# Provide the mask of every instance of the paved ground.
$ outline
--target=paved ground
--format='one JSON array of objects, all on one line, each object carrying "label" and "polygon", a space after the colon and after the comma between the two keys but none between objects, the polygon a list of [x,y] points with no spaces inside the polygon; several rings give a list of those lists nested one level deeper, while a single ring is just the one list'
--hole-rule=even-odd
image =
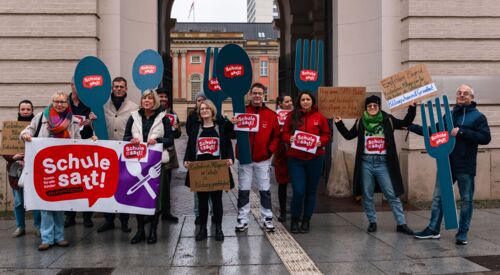
[{"label": "paved ground", "polygon": [[[36,251],[39,240],[35,237],[31,221],[28,221],[28,234],[21,238],[12,238],[11,233],[15,228],[14,221],[0,221],[0,274],[191,274],[289,274],[284,262],[294,255],[282,247],[285,242],[278,244],[282,248],[275,250],[270,239],[253,220],[247,233],[236,235],[234,231],[236,208],[236,197],[234,191],[224,194],[224,218],[223,225],[226,238],[224,242],[216,242],[212,236],[206,241],[198,242],[194,240],[195,227],[192,210],[193,196],[183,184],[185,173],[181,169],[175,176],[173,187],[174,212],[181,218],[178,224],[163,222],[159,228],[159,241],[156,245],[139,244],[130,246],[129,241],[133,233],[123,233],[117,229],[111,232],[97,233],[96,228],[104,219],[94,219],[96,226],[91,229],[83,228],[79,219],[77,226],[66,229],[66,237],[71,243],[70,248],[54,248],[44,252]],[[338,211],[338,202],[320,195],[320,211],[313,216],[311,234],[292,235],[305,253],[324,274],[454,274],[459,273],[500,274],[500,209],[475,210],[468,246],[455,246],[454,232],[443,232],[440,240],[421,241],[395,232],[395,223],[391,212],[385,211],[387,207],[379,207],[379,231],[373,234],[366,233],[367,221],[359,206],[345,200],[341,209],[350,211]],[[423,229],[428,222],[429,211],[406,211],[407,221],[411,228]],[[277,250],[285,252],[278,256]],[[135,219],[131,219],[132,225],[135,226]],[[182,144],[177,149],[182,152]]]}]

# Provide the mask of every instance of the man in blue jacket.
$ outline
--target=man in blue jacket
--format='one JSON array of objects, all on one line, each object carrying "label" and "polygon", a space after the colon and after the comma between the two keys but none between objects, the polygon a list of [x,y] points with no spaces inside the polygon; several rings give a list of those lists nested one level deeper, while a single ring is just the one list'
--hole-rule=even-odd
[{"label": "man in blue jacket", "polygon": [[[461,207],[459,224],[459,228],[456,234],[456,245],[465,245],[468,243],[467,238],[473,211],[473,198],[475,186],[474,180],[476,173],[478,145],[487,145],[491,140],[491,136],[490,131],[486,117],[476,107],[476,102],[473,101],[475,97],[474,91],[470,85],[463,84],[458,87],[456,94],[456,105],[453,109],[452,116],[454,127],[451,133],[456,139],[455,147],[449,156],[451,169],[453,180],[457,182],[461,199]],[[434,191],[429,225],[423,231],[415,233],[415,238],[420,239],[440,239],[440,229],[443,216],[442,205],[439,189],[439,183],[436,179],[436,186]],[[415,125],[411,125],[409,130],[417,134],[422,135],[422,130],[421,126]]]}]

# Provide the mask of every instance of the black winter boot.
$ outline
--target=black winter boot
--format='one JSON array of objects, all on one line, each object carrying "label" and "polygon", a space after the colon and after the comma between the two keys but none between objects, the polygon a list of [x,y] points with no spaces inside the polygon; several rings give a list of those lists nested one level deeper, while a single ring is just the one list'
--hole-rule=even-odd
[{"label": "black winter boot", "polygon": [[297,218],[292,218],[292,219],[290,227],[290,232],[293,234],[298,234],[299,232],[299,223]]},{"label": "black winter boot", "polygon": [[300,233],[309,233],[310,229],[310,218],[312,217],[308,217],[304,216],[302,222],[300,229]]},{"label": "black winter boot", "polygon": [[219,222],[219,224],[215,224],[215,237],[216,241],[223,241],[224,239],[224,235],[222,230],[222,226]]},{"label": "black winter boot", "polygon": [[197,240],[195,241],[201,241],[207,239],[207,225],[205,224],[200,224],[198,232],[195,239]]}]

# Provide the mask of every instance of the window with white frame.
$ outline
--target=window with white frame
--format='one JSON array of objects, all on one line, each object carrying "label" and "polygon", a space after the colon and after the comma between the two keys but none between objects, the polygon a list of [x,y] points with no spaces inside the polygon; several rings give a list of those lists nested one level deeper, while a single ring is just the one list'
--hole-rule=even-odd
[{"label": "window with white frame", "polygon": [[201,75],[199,74],[194,74],[190,76],[191,92],[191,100],[194,101],[196,100],[196,94],[201,91],[201,86],[202,82]]},{"label": "window with white frame", "polygon": [[260,76],[268,76],[268,61],[266,60],[261,60],[260,63]]},{"label": "window with white frame", "polygon": [[201,56],[199,55],[192,55],[190,56],[191,58],[190,63],[193,64],[201,64]]}]

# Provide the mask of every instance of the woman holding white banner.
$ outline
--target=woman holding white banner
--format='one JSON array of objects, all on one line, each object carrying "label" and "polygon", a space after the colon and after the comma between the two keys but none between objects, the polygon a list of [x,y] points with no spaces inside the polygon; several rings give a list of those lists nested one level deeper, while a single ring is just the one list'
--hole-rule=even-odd
[{"label": "woman holding white banner", "polygon": [[[80,139],[80,127],[79,120],[74,117],[68,101],[68,94],[61,92],[56,92],[52,97],[52,102],[48,105],[43,112],[39,113],[31,120],[31,124],[24,129],[20,134],[20,138],[26,142],[31,142],[33,136],[40,137],[59,138]],[[64,211],[51,211],[41,210],[41,225],[40,230],[42,242],[37,249],[40,251],[48,250],[51,246],[56,245],[61,247],[65,247],[69,246],[69,242],[64,237]],[[95,136],[92,138],[95,140]]]},{"label": "woman holding white banner", "polygon": [[[282,133],[282,140],[290,145],[287,155],[288,159],[288,168],[293,189],[293,194],[291,208],[292,219],[290,229],[291,233],[308,233],[310,230],[310,222],[316,203],[316,198],[317,188],[324,162],[325,146],[329,141],[331,137],[331,132],[326,117],[319,112],[316,105],[316,100],[313,94],[308,91],[302,91],[297,98],[293,111],[287,117]],[[299,220],[301,212],[303,214],[302,223],[299,229]]]},{"label": "woman holding white banner", "polygon": [[409,126],[415,118],[416,112],[415,103],[408,108],[408,112],[403,120],[398,119],[389,114],[380,110],[381,105],[381,101],[380,97],[373,95],[366,98],[365,103],[365,110],[361,118],[357,120],[352,128],[348,131],[340,117],[335,117],[335,124],[340,134],[347,140],[358,138],[354,172],[353,187],[354,196],[362,195],[362,205],[369,221],[368,232],[375,232],[377,229],[377,221],[373,198],[376,182],[391,206],[392,211],[397,223],[396,231],[409,235],[413,235],[413,232],[406,224],[402,203],[398,197],[404,193],[402,177],[400,171],[399,162],[393,133],[395,129],[403,129]]},{"label": "woman holding white banner", "polygon": [[[167,148],[173,144],[172,128],[170,122],[162,108],[160,108],[160,100],[156,92],[151,90],[146,90],[142,95],[141,99],[140,110],[132,112],[127,122],[123,139],[124,141],[128,141],[135,146],[139,146],[141,142],[147,142],[148,146],[161,143],[168,156]],[[138,226],[137,232],[131,240],[131,244],[135,244],[140,242],[146,240],[145,228],[145,215],[136,215]],[[156,212],[151,222],[147,243],[152,244],[157,243],[157,227],[159,219],[159,212]]]},{"label": "woman holding white banner", "polygon": [[[217,114],[217,110],[214,104],[209,100],[205,100],[200,105],[197,111],[199,120],[192,124],[186,149],[184,161],[184,165],[188,170],[193,162],[220,159],[227,161],[227,167],[232,166],[234,159],[234,155],[231,140],[233,133],[233,124],[228,120]],[[201,241],[207,238],[207,225],[209,197],[212,201],[213,211],[213,216],[212,221],[215,225],[215,237],[216,241],[223,241],[224,239],[222,228],[223,206],[222,201],[222,190],[207,192],[196,192],[199,203],[199,211],[200,225],[196,237],[196,241]],[[229,170],[230,189],[234,187],[233,178]],[[189,173],[186,179],[186,186],[190,186]]]}]

